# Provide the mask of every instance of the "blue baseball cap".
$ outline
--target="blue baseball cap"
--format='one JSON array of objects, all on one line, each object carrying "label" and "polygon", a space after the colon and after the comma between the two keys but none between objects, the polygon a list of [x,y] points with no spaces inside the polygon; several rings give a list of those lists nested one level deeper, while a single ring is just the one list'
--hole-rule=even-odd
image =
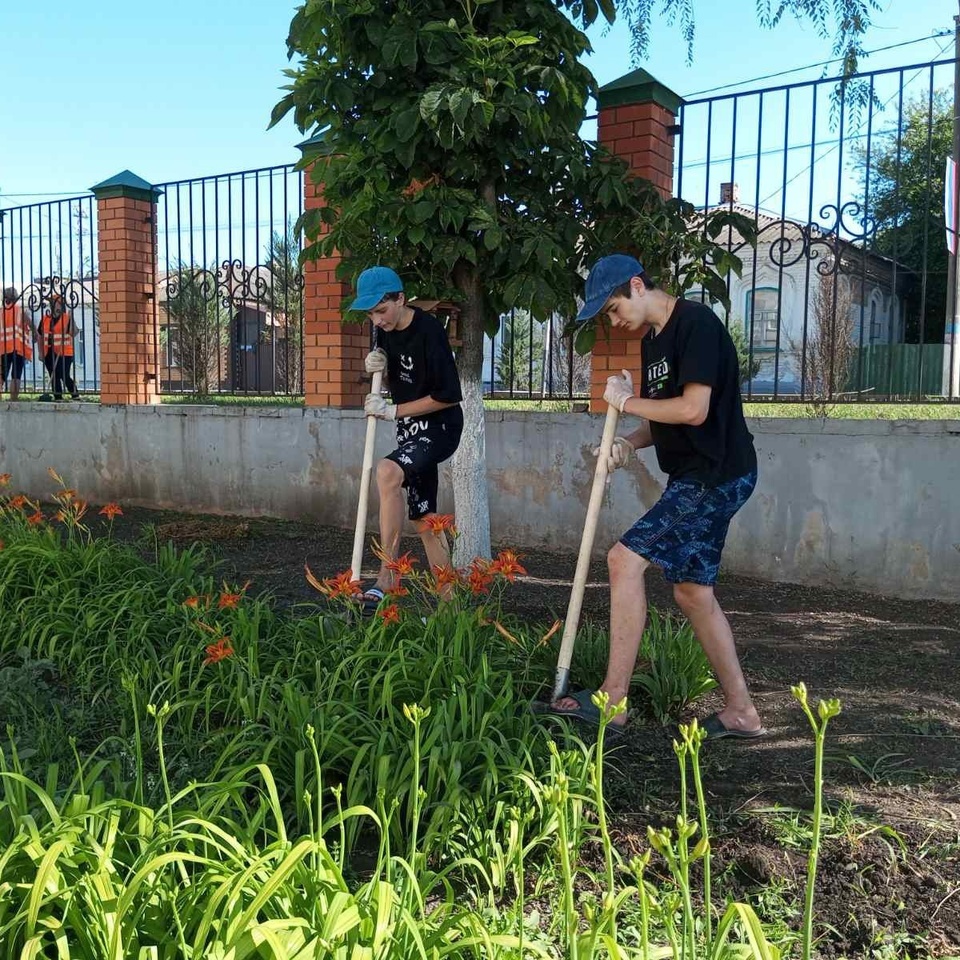
[{"label": "blue baseball cap", "polygon": [[357,295],[349,310],[369,311],[379,304],[386,294],[403,292],[403,284],[397,273],[392,268],[381,266],[375,266],[364,270],[360,275],[357,281]]},{"label": "blue baseball cap", "polygon": [[615,289],[635,276],[641,275],[644,271],[642,264],[634,257],[623,254],[613,254],[602,258],[595,263],[587,278],[585,292],[585,302],[577,316],[576,321],[581,322],[591,319],[600,313]]}]

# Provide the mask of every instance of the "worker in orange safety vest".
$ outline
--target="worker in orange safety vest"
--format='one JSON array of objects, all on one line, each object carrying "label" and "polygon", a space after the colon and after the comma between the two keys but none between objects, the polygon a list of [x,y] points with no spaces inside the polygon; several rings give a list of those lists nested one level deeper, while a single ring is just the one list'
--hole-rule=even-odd
[{"label": "worker in orange safety vest", "polygon": [[58,294],[53,294],[50,298],[49,309],[44,314],[38,327],[38,338],[41,344],[44,364],[51,378],[54,400],[62,400],[65,385],[73,400],[79,399],[80,395],[73,378],[74,356],[74,339],[78,332],[74,321],[69,311],[65,310],[62,297]]},{"label": "worker in orange safety vest", "polygon": [[0,326],[0,398],[9,378],[10,382],[10,401],[16,401],[19,395],[20,383],[23,378],[26,362],[33,359],[33,346],[34,332],[18,301],[19,295],[15,286],[3,289],[3,303],[2,326]]}]

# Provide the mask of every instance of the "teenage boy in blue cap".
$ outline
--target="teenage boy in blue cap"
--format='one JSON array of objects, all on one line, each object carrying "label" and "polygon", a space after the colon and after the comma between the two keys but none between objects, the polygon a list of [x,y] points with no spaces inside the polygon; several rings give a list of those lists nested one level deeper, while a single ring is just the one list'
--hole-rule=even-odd
[{"label": "teenage boy in blue cap", "polygon": [[436,317],[406,303],[401,279],[391,268],[376,266],[363,271],[357,281],[357,296],[349,309],[366,312],[378,331],[380,345],[364,358],[367,373],[382,371],[389,385],[392,404],[379,394],[368,393],[364,406],[366,414],[396,423],[397,449],[378,462],[376,476],[380,502],[380,545],[383,555],[377,583],[363,593],[364,611],[371,614],[389,589],[396,585],[397,575],[388,565],[397,558],[404,519],[404,490],[409,519],[413,521],[432,567],[445,567],[451,564],[450,548],[444,531],[432,532],[429,520],[437,511],[439,464],[451,457],[457,449],[463,428],[462,397],[458,372],[445,329]]},{"label": "teenage boy in blue cap", "polygon": [[[640,419],[635,432],[615,439],[607,465],[610,472],[629,463],[637,449],[653,446],[668,482],[660,500],[628,530],[608,554],[611,596],[610,645],[607,673],[601,688],[615,704],[627,697],[647,614],[644,579],[647,566],[659,565],[716,674],[725,698],[724,708],[702,723],[709,738],[753,739],[765,733],[742,674],[730,626],[713,591],[730,520],[749,498],[757,482],[757,456],[742,411],[737,351],[721,320],[706,305],[674,297],[655,287],[635,257],[617,254],[599,259],[587,277],[585,302],[577,321],[605,315],[613,327],[621,327],[641,338],[640,385],[636,394],[630,371],[608,378],[604,399],[623,414]],[[590,699],[594,691],[583,691],[552,703],[550,711],[596,722],[599,713]],[[626,723],[626,713],[613,722]]]}]

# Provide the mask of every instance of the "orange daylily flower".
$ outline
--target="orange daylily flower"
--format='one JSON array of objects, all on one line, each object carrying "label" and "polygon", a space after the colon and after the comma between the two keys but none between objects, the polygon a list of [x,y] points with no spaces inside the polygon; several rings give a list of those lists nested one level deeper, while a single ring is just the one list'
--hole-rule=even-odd
[{"label": "orange daylily flower", "polygon": [[431,514],[422,518],[422,522],[426,525],[429,530],[436,535],[448,531],[455,534],[456,532],[455,519],[454,515]]},{"label": "orange daylily flower", "polygon": [[230,637],[223,637],[214,644],[207,645],[205,649],[206,657],[204,660],[204,665],[214,664],[233,655],[234,651],[230,643]]},{"label": "orange daylily flower", "polygon": [[394,560],[386,560],[387,569],[399,576],[412,574],[414,570],[414,565],[418,562],[416,558],[411,556],[409,551]]},{"label": "orange daylily flower", "polygon": [[69,489],[65,489],[55,497],[58,499],[62,499],[71,500],[76,497],[76,491]]},{"label": "orange daylily flower", "polygon": [[35,526],[41,525],[45,519],[43,514],[39,509],[27,518],[27,521],[30,525]]},{"label": "orange daylily flower", "polygon": [[109,521],[113,521],[116,516],[123,516],[123,511],[117,503],[112,502],[107,504],[99,511],[99,515],[103,515],[107,517]]},{"label": "orange daylily flower", "polygon": [[399,607],[395,602],[377,611],[377,615],[386,623],[398,623],[400,620],[400,612]]},{"label": "orange daylily flower", "polygon": [[527,571],[519,562],[519,557],[513,550],[503,550],[498,555],[497,559],[492,562],[489,568],[491,572],[501,575],[513,583],[516,575],[526,575]]},{"label": "orange daylily flower", "polygon": [[24,506],[29,504],[29,502],[25,495],[19,494],[10,499],[9,506],[14,509],[22,509]]},{"label": "orange daylily flower", "polygon": [[191,608],[198,609],[201,605],[205,607],[209,605],[212,599],[210,595],[197,595],[189,597],[185,600],[183,606]]},{"label": "orange daylily flower", "polygon": [[218,602],[218,609],[232,608],[236,608],[244,595],[246,590],[250,583],[249,579],[240,589],[239,593],[231,593],[226,590],[226,584],[224,584],[224,589],[221,593]]},{"label": "orange daylily flower", "polygon": [[467,577],[467,584],[470,590],[473,595],[479,595],[487,592],[494,578],[493,574],[489,571],[489,566],[479,559],[475,559],[471,567],[470,573]]},{"label": "orange daylily flower", "polygon": [[0,487],[4,487],[8,485],[12,479],[12,475],[9,473],[0,474]]},{"label": "orange daylily flower", "polygon": [[435,566],[432,568],[436,583],[436,588],[438,592],[449,586],[453,587],[457,585],[461,582],[461,576],[457,570],[450,566]]},{"label": "orange daylily flower", "polygon": [[393,587],[385,591],[385,595],[391,598],[400,598],[409,596],[410,591],[405,587],[398,583]]},{"label": "orange daylily flower", "polygon": [[318,580],[305,563],[305,573],[308,583],[324,596],[330,599],[342,598],[355,599],[361,590],[361,581],[353,579],[352,570],[348,569],[335,577],[322,580]]}]

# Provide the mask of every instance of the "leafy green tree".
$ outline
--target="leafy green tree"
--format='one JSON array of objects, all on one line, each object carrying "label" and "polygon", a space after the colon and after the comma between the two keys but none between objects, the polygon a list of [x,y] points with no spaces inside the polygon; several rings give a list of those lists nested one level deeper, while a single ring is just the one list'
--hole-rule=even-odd
[{"label": "leafy green tree", "polygon": [[167,323],[161,333],[161,343],[166,348],[169,341],[173,344],[172,354],[184,382],[197,396],[205,396],[217,388],[223,348],[229,344],[228,314],[222,307],[217,289],[217,265],[207,269],[195,264],[179,263],[162,285],[165,298],[161,304],[167,315]]},{"label": "leafy green tree", "polygon": [[544,370],[543,358],[545,325],[534,321],[528,311],[516,309],[502,319],[500,348],[495,365],[498,388],[523,392],[537,392],[541,387]]},{"label": "leafy green tree", "polygon": [[[454,464],[455,504],[461,533],[458,558],[489,553],[482,400],[483,334],[495,332],[501,316],[515,306],[529,308],[539,321],[556,312],[572,317],[587,266],[604,253],[631,247],[634,230],[655,206],[653,186],[626,176],[625,165],[578,134],[597,83],[579,59],[590,47],[586,36],[565,11],[581,23],[615,13],[612,4],[553,0],[394,0],[310,0],[295,14],[287,43],[296,60],[287,94],[274,110],[274,123],[291,111],[301,131],[324,131],[324,146],[306,159],[328,202],[303,216],[307,257],[343,252],[342,275],[351,280],[372,263],[397,267],[412,294],[456,299],[461,304],[462,344],[457,357],[463,388],[466,431]],[[672,226],[687,232],[682,216],[673,216]],[[588,348],[591,333],[587,330],[578,346]]]},{"label": "leafy green tree", "polygon": [[857,156],[867,216],[875,220],[877,228],[872,250],[895,259],[900,266],[908,268],[905,303],[907,342],[919,343],[922,331],[923,342],[937,342],[943,339],[947,297],[947,276],[948,256],[944,240],[945,229],[943,207],[944,185],[944,157],[951,155],[953,147],[953,120],[952,95],[937,93],[931,105],[927,97],[905,106],[899,130],[872,145],[869,162],[865,149],[859,150]]},{"label": "leafy green tree", "polygon": [[302,332],[303,280],[299,260],[300,247],[299,234],[292,219],[285,226],[284,232],[274,231],[268,244],[266,254],[266,265],[269,275],[265,291],[265,300],[283,333],[276,347],[275,359],[277,382],[288,392],[294,394],[302,393]]}]

